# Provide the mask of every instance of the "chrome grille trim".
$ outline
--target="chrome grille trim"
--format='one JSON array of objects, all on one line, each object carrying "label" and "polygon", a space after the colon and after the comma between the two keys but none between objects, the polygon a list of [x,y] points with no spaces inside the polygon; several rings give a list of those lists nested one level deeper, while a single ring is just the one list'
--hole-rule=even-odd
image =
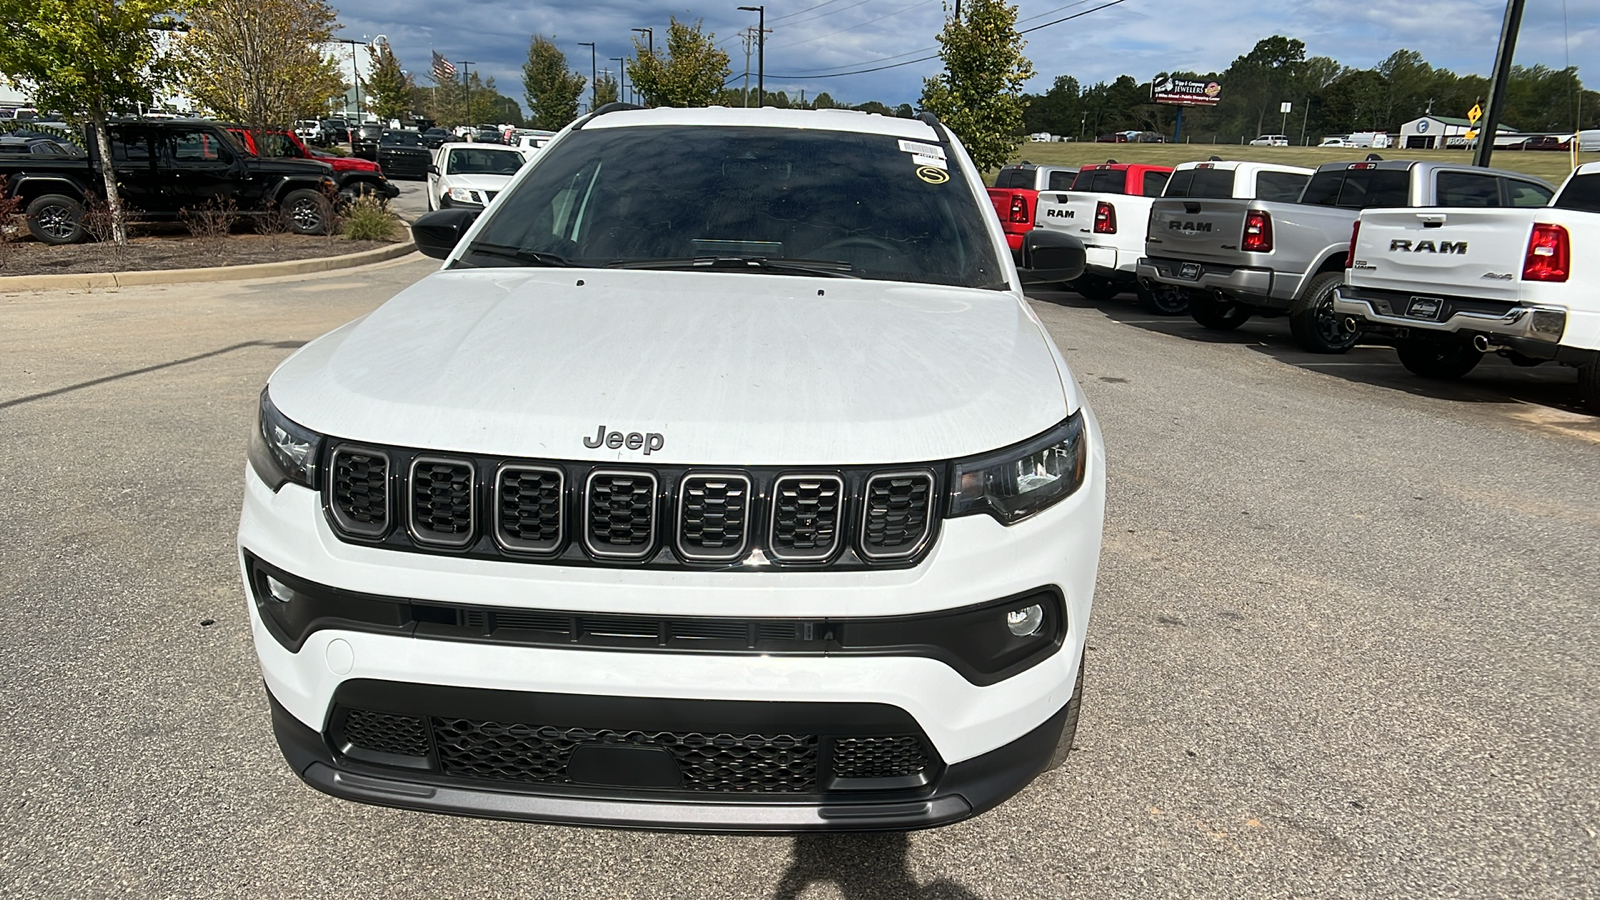
[{"label": "chrome grille trim", "polygon": [[[478,516],[476,490],[476,468],[471,460],[433,455],[420,455],[412,461],[407,477],[407,525],[412,538],[420,544],[442,548],[459,549],[471,546],[477,535]],[[467,529],[458,535],[438,531],[422,526],[417,519],[417,470],[419,466],[432,464],[463,468],[467,471]]]},{"label": "chrome grille trim", "polygon": [[[581,536],[584,549],[592,556],[599,559],[641,561],[651,557],[658,551],[659,539],[660,501],[659,497],[660,487],[657,475],[651,471],[624,469],[597,469],[590,472],[585,480],[582,501],[583,506]],[[596,546],[593,531],[593,515],[594,509],[593,488],[597,478],[617,476],[646,479],[650,485],[649,538],[636,550],[619,550]]]},{"label": "chrome grille trim", "polygon": [[[750,526],[753,503],[753,482],[747,475],[736,473],[710,472],[697,472],[691,471],[680,478],[675,521],[675,551],[685,560],[700,562],[723,562],[741,559],[747,552],[751,544]],[[740,541],[736,547],[708,552],[703,549],[691,550],[685,540],[686,511],[688,507],[686,501],[691,485],[705,482],[727,482],[742,485],[743,493],[743,502],[739,517]]]},{"label": "chrome grille trim", "polygon": [[[510,552],[531,554],[556,555],[564,547],[566,539],[567,487],[564,470],[558,467],[505,463],[497,470],[494,483],[493,538],[501,548]],[[506,532],[503,519],[504,509],[503,493],[507,476],[523,472],[555,475],[557,482],[557,534],[552,541],[533,541],[512,536]]]},{"label": "chrome grille trim", "polygon": [[[857,532],[857,553],[870,562],[890,561],[909,558],[919,554],[927,542],[932,530],[935,510],[935,488],[936,480],[931,470],[915,469],[902,471],[876,473],[864,481],[861,497],[861,512]],[[877,482],[895,479],[921,481],[924,498],[921,510],[922,519],[920,533],[915,533],[915,537],[904,542],[896,549],[888,551],[875,551],[869,542],[870,528],[875,510],[872,502],[873,488]]]},{"label": "chrome grille trim", "polygon": [[[770,558],[784,562],[811,563],[824,563],[831,559],[843,546],[843,534],[846,527],[848,496],[844,479],[838,475],[826,474],[790,474],[774,478],[770,501],[771,511],[767,540],[767,553]],[[783,509],[785,484],[800,482],[832,485],[837,499],[833,514],[832,541],[824,548],[814,548],[807,550],[785,550],[780,547],[779,522]]]},{"label": "chrome grille trim", "polygon": [[[347,535],[360,539],[380,539],[389,532],[393,518],[392,503],[392,461],[387,452],[381,449],[352,444],[341,444],[332,450],[328,467],[328,508],[337,529]],[[337,495],[338,485],[338,466],[342,456],[364,456],[382,460],[384,469],[383,516],[379,524],[364,523],[350,517],[341,506]]]}]

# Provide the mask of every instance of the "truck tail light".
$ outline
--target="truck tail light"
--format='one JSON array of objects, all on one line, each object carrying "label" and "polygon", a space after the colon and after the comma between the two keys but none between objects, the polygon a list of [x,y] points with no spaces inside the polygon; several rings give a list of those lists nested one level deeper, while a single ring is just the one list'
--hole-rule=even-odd
[{"label": "truck tail light", "polygon": [[1098,201],[1094,215],[1093,232],[1099,234],[1113,234],[1117,233],[1116,217],[1114,208],[1110,203],[1103,201]]},{"label": "truck tail light", "polygon": [[1031,220],[1026,199],[1022,194],[1012,195],[1009,214],[1009,222],[1016,224],[1030,224]]},{"label": "truck tail light", "polygon": [[1271,218],[1269,213],[1262,211],[1249,211],[1246,216],[1241,244],[1241,249],[1250,252],[1271,252],[1273,248]]},{"label": "truck tail light", "polygon": [[1561,225],[1535,223],[1532,230],[1525,258],[1522,276],[1523,281],[1564,282],[1568,279],[1570,255],[1568,231]]},{"label": "truck tail light", "polygon": [[1353,225],[1349,247],[1345,261],[1343,266],[1347,269],[1352,267],[1356,250],[1357,238],[1359,234],[1360,224],[1358,219]]}]

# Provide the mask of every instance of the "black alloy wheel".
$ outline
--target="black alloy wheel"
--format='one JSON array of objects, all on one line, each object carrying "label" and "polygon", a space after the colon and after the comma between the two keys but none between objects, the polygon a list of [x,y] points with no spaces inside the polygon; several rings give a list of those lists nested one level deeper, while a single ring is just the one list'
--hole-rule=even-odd
[{"label": "black alloy wheel", "polygon": [[83,223],[85,212],[83,205],[78,201],[65,195],[45,194],[28,203],[25,217],[30,233],[43,244],[62,245],[80,242],[87,236]]},{"label": "black alloy wheel", "polygon": [[1140,281],[1137,285],[1136,289],[1140,307],[1147,312],[1157,315],[1168,316],[1178,316],[1188,311],[1193,294],[1188,288],[1154,281]]},{"label": "black alloy wheel", "polygon": [[1309,352],[1333,354],[1348,352],[1362,337],[1360,330],[1348,331],[1333,308],[1334,291],[1343,281],[1343,272],[1325,272],[1314,277],[1309,287],[1291,309],[1289,316],[1291,332],[1301,347]]}]

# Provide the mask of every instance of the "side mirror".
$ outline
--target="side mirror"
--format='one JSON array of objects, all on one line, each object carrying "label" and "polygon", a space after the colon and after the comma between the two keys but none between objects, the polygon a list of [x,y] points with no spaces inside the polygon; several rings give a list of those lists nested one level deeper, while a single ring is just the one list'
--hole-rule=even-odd
[{"label": "side mirror", "polygon": [[1058,232],[1036,228],[1023,234],[1022,248],[1015,252],[1019,277],[1024,285],[1071,281],[1083,275],[1085,263],[1085,251],[1083,243],[1076,238]]},{"label": "side mirror", "polygon": [[480,210],[446,209],[426,213],[414,221],[411,227],[414,242],[418,250],[427,256],[438,259],[444,259],[448,257],[464,234],[476,220]]},{"label": "side mirror", "polygon": [[431,163],[427,168],[427,172],[432,175],[436,176],[440,175],[440,171],[437,165]]}]

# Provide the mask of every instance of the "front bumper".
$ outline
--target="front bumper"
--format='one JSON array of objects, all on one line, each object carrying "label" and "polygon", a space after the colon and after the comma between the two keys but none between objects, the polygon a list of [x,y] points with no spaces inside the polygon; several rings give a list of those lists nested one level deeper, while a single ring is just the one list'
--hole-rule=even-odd
[{"label": "front bumper", "polygon": [[[1203,290],[1215,290],[1230,294],[1265,299],[1271,295],[1274,273],[1269,269],[1233,266],[1214,263],[1189,263],[1174,259],[1145,257],[1138,260],[1135,269],[1138,278]],[[1200,266],[1200,273],[1194,277],[1183,277],[1182,272],[1185,264]]]},{"label": "front bumper", "polygon": [[[1439,334],[1484,334],[1519,340],[1553,344],[1559,343],[1566,329],[1568,313],[1565,307],[1528,305],[1431,295],[1419,296],[1410,293],[1356,288],[1344,284],[1335,290],[1333,307],[1336,314],[1355,317],[1371,324]],[[1432,310],[1433,317],[1406,314],[1413,309]],[[1425,306],[1417,306],[1414,301],[1427,301]]]}]

